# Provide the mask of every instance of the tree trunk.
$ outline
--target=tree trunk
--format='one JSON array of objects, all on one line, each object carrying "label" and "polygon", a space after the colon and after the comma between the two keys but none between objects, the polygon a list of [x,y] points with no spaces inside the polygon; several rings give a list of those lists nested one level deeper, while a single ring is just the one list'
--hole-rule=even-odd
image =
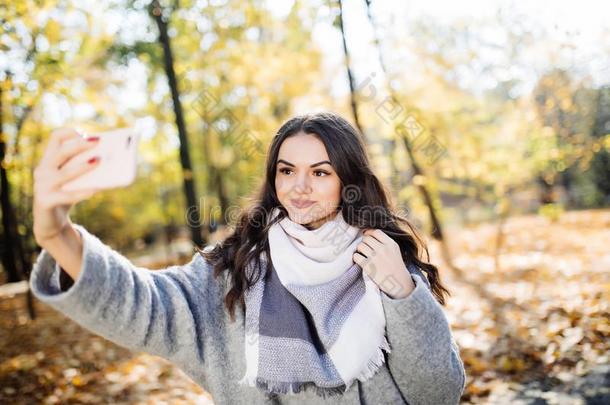
[{"label": "tree trunk", "polygon": [[204,242],[202,235],[201,219],[199,211],[199,207],[196,196],[193,172],[190,158],[187,132],[183,114],[182,106],[179,95],[180,95],[175,73],[173,56],[170,41],[167,30],[167,24],[163,19],[161,6],[157,0],[153,0],[149,8],[149,13],[156,23],[159,30],[159,42],[163,49],[164,67],[172,97],[176,124],[180,142],[180,159],[183,172],[183,183],[187,206],[187,225],[190,229],[193,243],[199,247],[204,247]]},{"label": "tree trunk", "polygon": [[[425,184],[417,184],[417,187],[424,200],[425,205],[428,207],[430,219],[432,227],[431,235],[435,239],[442,241],[444,237],[441,224],[438,216],[434,207],[432,198]],[[414,176],[420,176],[424,177],[423,171],[418,164],[412,150],[412,146],[407,137],[403,135],[402,139],[410,160]]]},{"label": "tree trunk", "polygon": [[[441,252],[447,264],[451,267],[453,266],[450,252],[444,237],[442,224],[433,203],[431,195],[425,184],[418,184],[417,188],[423,199],[427,207],[432,228],[431,232],[431,236],[440,242],[441,246]],[[380,66],[385,77],[388,82],[388,91],[391,99],[394,105],[400,106],[398,99],[389,82],[388,74],[379,39],[377,35],[377,28],[370,9],[370,0],[365,0],[367,11],[367,15],[372,26],[376,48],[377,48]],[[416,158],[413,152],[411,143],[407,136],[402,132],[398,132],[400,134],[409,158],[412,170],[414,176],[419,175],[424,176],[423,171]]]},{"label": "tree trunk", "polygon": [[[397,196],[396,201],[400,203],[398,196],[399,193],[405,185],[406,181],[402,181],[404,177],[400,172],[397,166],[394,152],[396,149],[396,139],[393,135],[390,140],[390,146],[391,154],[390,159],[391,173],[391,181],[392,187],[396,192]],[[373,41],[375,46],[378,51],[378,57],[383,68],[385,66],[379,38],[376,30],[376,26],[370,8],[370,0],[365,0],[366,6],[367,16],[373,31]]]},{"label": "tree trunk", "polygon": [[348,78],[350,91],[350,103],[355,125],[364,138],[365,141],[368,145],[368,140],[361,124],[358,112],[357,97],[355,89],[355,83],[353,74],[351,68],[351,59],[348,47],[347,46],[344,24],[342,0],[338,0],[339,10],[339,27],[341,32],[343,49],[344,53],[346,70]]},{"label": "tree trunk", "polygon": [[215,172],[215,183],[216,189],[220,204],[221,214],[220,224],[226,225],[225,217],[225,213],[229,211],[229,199],[227,195],[223,175],[223,171],[216,169]]},{"label": "tree trunk", "polygon": [[4,130],[3,113],[3,90],[0,85],[0,205],[2,213],[3,236],[4,248],[2,251],[2,261],[4,269],[7,274],[7,282],[16,282],[23,279],[23,274],[19,270],[16,254],[18,251],[17,246],[19,243],[15,225],[16,222],[12,205],[10,199],[10,185],[6,168],[5,160],[6,150],[6,139]]}]

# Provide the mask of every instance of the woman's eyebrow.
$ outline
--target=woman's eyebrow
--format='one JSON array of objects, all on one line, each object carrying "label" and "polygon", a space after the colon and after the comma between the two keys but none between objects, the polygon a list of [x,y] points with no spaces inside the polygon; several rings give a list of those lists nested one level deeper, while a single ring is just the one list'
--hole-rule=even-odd
[{"label": "woman's eyebrow", "polygon": [[[328,164],[332,166],[331,162],[327,160],[323,161],[320,161],[309,166],[311,167],[315,167],[324,164]],[[289,166],[295,167],[295,165],[282,159],[280,159],[276,162],[279,163],[283,163]]]}]

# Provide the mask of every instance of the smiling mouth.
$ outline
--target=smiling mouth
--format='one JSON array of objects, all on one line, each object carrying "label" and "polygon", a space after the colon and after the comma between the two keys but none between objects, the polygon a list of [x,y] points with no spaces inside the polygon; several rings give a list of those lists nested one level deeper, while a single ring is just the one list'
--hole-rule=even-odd
[{"label": "smiling mouth", "polygon": [[297,208],[306,208],[314,204],[316,202],[314,201],[305,201],[291,200],[292,205],[296,207]]}]

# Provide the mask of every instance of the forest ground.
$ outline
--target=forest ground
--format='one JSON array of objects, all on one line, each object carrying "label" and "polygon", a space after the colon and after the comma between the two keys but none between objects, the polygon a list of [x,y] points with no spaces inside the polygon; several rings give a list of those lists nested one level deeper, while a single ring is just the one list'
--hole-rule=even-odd
[{"label": "forest ground", "polygon": [[[440,269],[442,282],[452,292],[444,308],[460,350],[467,372],[467,385],[461,402],[465,404],[609,404],[610,397],[610,210],[567,211],[555,223],[544,217],[533,215],[509,218],[504,225],[504,241],[496,268],[494,258],[497,224],[489,223],[446,230],[457,271],[451,270],[440,258],[438,244],[430,243],[431,260]],[[24,294],[0,297],[0,403],[23,404],[93,404],[212,403],[211,398],[182,372],[163,359],[145,354],[132,353],[88,332],[57,312],[37,301],[38,318],[33,322],[28,319]]]}]

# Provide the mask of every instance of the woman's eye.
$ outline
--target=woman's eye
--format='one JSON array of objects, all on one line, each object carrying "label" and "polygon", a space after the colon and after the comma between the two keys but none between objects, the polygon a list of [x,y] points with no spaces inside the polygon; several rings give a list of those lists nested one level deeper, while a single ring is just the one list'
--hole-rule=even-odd
[{"label": "woman's eye", "polygon": [[[279,172],[283,174],[289,174],[286,172],[290,172],[293,170],[286,168],[282,168],[278,170],[280,171]],[[329,173],[321,170],[318,170],[314,172],[316,174],[321,173],[325,175],[329,175]],[[322,176],[315,176],[318,177],[324,177]]]}]

